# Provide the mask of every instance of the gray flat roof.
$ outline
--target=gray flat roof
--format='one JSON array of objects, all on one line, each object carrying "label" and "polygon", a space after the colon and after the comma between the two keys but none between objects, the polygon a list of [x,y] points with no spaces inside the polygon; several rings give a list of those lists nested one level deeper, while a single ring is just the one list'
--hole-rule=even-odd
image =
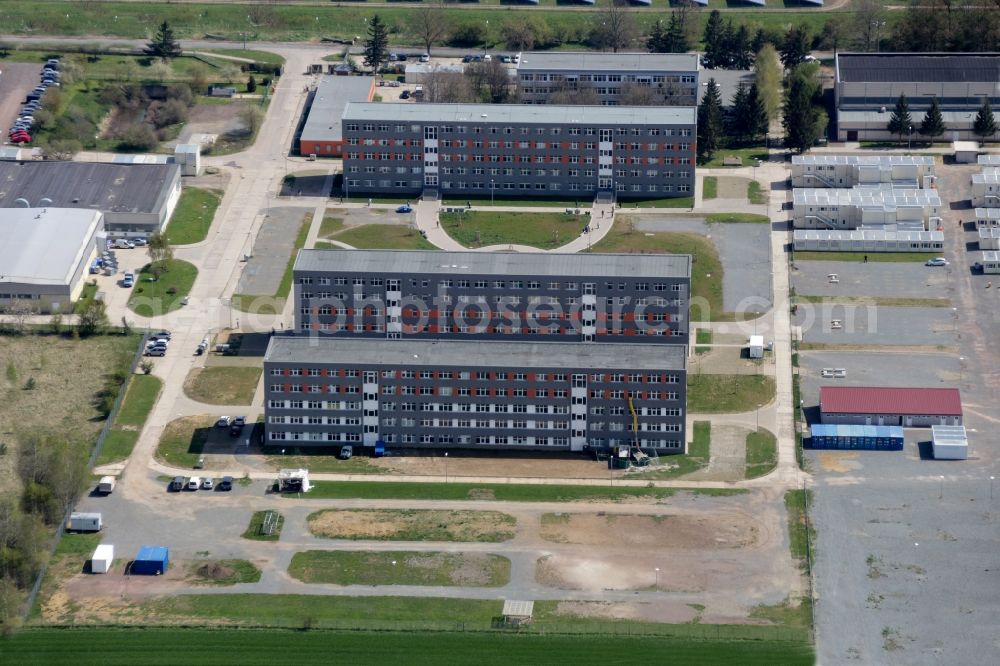
[{"label": "gray flat roof", "polygon": [[51,199],[47,206],[85,208],[109,212],[156,213],[166,200],[166,190],[181,168],[175,164],[122,164],[83,162],[33,162],[0,162],[0,208],[11,208],[22,204],[15,203],[20,198],[26,199],[30,206],[40,206],[43,198]]},{"label": "gray flat roof", "polygon": [[829,165],[841,164],[858,165],[892,166],[899,165],[916,165],[933,166],[935,162],[934,156],[895,155],[842,155],[818,154],[816,155],[792,155],[792,164],[806,164]]},{"label": "gray flat roof", "polygon": [[615,53],[588,51],[584,52],[572,52],[549,51],[545,52],[523,52],[517,71],[554,70],[577,71],[581,73],[591,73],[596,71],[663,72],[698,72],[698,55],[694,53],[672,54],[644,53]]},{"label": "gray flat roof", "polygon": [[520,367],[547,368],[684,370],[687,352],[683,345],[556,342],[437,341],[404,339],[392,340],[349,338],[276,336],[271,338],[264,358],[265,362],[290,363],[329,363],[443,367],[469,366],[482,367]]},{"label": "gray flat roof", "polygon": [[0,217],[0,290],[4,282],[27,283],[54,285],[67,285],[83,257],[87,245],[100,226],[102,215],[99,211],[80,209],[50,208],[17,208],[5,210]]},{"label": "gray flat roof", "polygon": [[305,249],[299,251],[294,266],[294,271],[333,271],[379,273],[384,272],[421,274],[523,276],[608,277],[689,278],[691,273],[691,255],[655,255],[584,253],[535,253],[453,252],[407,250],[379,250]]},{"label": "gray flat roof", "polygon": [[603,126],[629,124],[670,125],[694,125],[696,116],[696,107],[563,106],[559,105],[485,104],[424,104],[347,103],[343,116],[344,120],[363,121],[379,120],[409,122],[439,123],[448,122],[531,124],[590,124]]},{"label": "gray flat roof", "polygon": [[321,79],[316,91],[301,135],[302,139],[321,141],[340,141],[342,137],[341,117],[347,104],[351,102],[367,102],[374,83],[374,77],[324,75]]},{"label": "gray flat roof", "polygon": [[839,82],[938,82],[945,83],[984,82],[995,83],[1000,80],[1000,53],[985,53],[838,53],[836,70]]},{"label": "gray flat roof", "polygon": [[810,240],[847,241],[878,241],[882,240],[891,242],[895,241],[914,242],[944,242],[944,233],[940,231],[883,230],[878,229],[835,230],[831,229],[797,229],[792,232],[794,242]]},{"label": "gray flat roof", "polygon": [[886,184],[880,187],[833,188],[793,188],[793,206],[814,205],[855,206],[878,206],[887,210],[901,206],[926,206],[941,207],[941,200],[937,191],[928,189],[896,189]]}]

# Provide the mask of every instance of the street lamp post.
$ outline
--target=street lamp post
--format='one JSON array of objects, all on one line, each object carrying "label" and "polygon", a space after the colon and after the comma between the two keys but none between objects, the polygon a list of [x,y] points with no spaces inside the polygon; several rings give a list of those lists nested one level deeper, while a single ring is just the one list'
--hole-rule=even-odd
[{"label": "street lamp post", "polygon": [[763,405],[758,404],[755,413],[755,432],[759,432],[759,411],[762,406]]},{"label": "street lamp post", "polygon": [[943,491],[944,477],[945,476],[941,475],[939,477],[940,481],[939,496],[939,500],[943,499]]},{"label": "street lamp post", "polygon": [[990,500],[992,503],[993,497],[993,482],[995,478],[992,474],[989,478],[990,482]]},{"label": "street lamp post", "polygon": [[658,589],[659,585],[658,580],[660,569],[661,568],[657,567],[655,569],[655,589],[659,590]]},{"label": "street lamp post", "polygon": [[491,178],[491,206],[495,205],[494,204],[495,196],[495,180]]},{"label": "street lamp post", "polygon": [[445,469],[446,483],[448,483],[448,452],[444,452]]}]

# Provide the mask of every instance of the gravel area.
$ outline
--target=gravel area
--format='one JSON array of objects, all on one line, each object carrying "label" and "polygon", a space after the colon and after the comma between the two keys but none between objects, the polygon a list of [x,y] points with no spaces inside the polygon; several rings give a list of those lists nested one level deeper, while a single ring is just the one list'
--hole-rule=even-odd
[{"label": "gravel area", "polygon": [[[792,281],[797,293],[804,295],[841,296],[902,297],[909,298],[950,298],[953,288],[949,288],[950,267],[929,267],[920,262],[867,262],[797,261],[797,270],[792,273]],[[832,273],[838,274],[839,284],[831,284],[828,277]]]},{"label": "gravel area", "polygon": [[[804,341],[810,343],[857,345],[924,346],[951,345],[955,343],[956,320],[950,308],[916,308],[864,306],[826,303],[822,304],[800,304],[793,318],[793,325],[802,327]],[[842,329],[831,329],[833,320],[840,320]]]}]

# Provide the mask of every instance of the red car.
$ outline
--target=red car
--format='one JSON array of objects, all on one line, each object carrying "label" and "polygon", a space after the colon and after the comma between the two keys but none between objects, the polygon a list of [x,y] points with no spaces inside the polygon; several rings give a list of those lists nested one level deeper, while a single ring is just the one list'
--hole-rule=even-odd
[{"label": "red car", "polygon": [[10,141],[14,143],[27,143],[31,141],[31,137],[26,132],[23,131],[10,135]]}]

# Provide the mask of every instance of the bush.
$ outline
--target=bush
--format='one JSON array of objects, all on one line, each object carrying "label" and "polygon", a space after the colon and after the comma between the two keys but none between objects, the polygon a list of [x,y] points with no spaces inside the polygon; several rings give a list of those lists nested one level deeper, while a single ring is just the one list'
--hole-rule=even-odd
[{"label": "bush", "polygon": [[150,124],[142,123],[129,126],[122,130],[117,137],[119,150],[148,151],[154,149],[158,144],[158,140],[153,128]]},{"label": "bush", "polygon": [[158,129],[186,122],[188,117],[188,108],[180,99],[169,99],[165,102],[159,103],[151,107],[153,124]]},{"label": "bush", "polygon": [[150,375],[154,367],[153,362],[149,359],[144,359],[140,364],[140,368],[144,375]]},{"label": "bush", "polygon": [[484,42],[486,34],[485,26],[475,22],[459,23],[452,31],[448,43],[451,46],[463,47],[478,46]]},{"label": "bush", "polygon": [[166,94],[168,100],[177,100],[181,102],[187,107],[193,106],[194,97],[190,86],[184,83],[171,84],[167,89]]}]

